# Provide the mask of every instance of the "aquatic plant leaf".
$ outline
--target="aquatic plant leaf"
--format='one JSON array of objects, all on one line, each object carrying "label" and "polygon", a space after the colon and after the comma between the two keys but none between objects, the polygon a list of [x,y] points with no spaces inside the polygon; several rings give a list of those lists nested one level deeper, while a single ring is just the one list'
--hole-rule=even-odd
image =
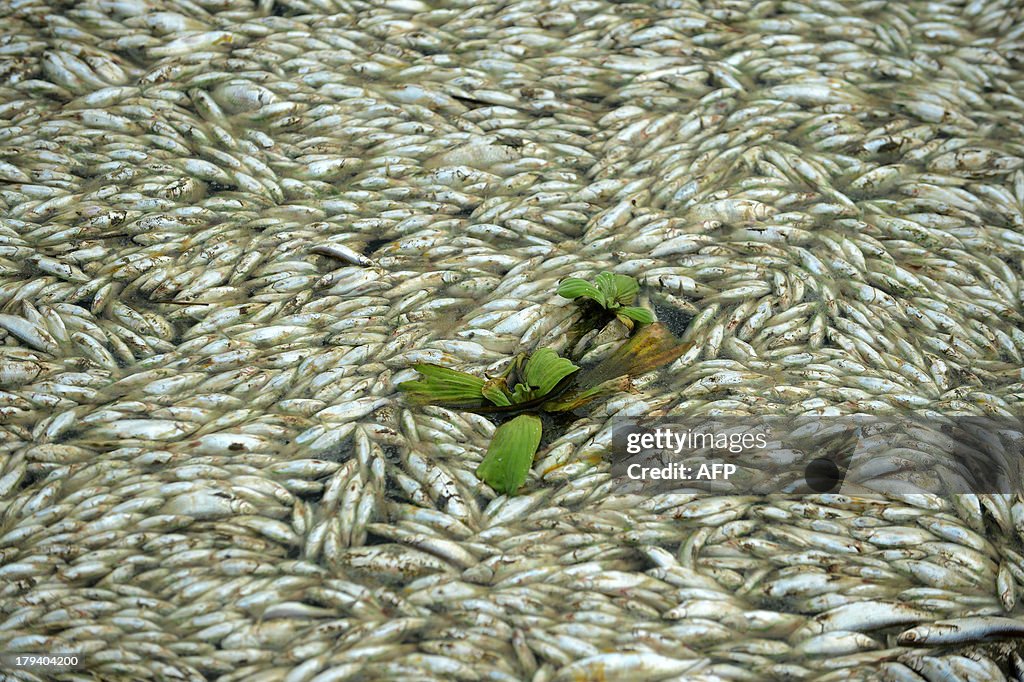
[{"label": "aquatic plant leaf", "polygon": [[493,436],[486,455],[476,471],[477,477],[486,483],[499,493],[512,494],[521,487],[526,480],[541,438],[542,422],[536,415],[521,415],[498,427]]},{"label": "aquatic plant leaf", "polygon": [[544,348],[533,353],[525,365],[525,378],[528,385],[535,389],[534,395],[539,396],[547,395],[562,379],[580,369],[569,360],[561,357],[552,349]]},{"label": "aquatic plant leaf", "polygon": [[629,389],[630,381],[629,376],[623,376],[586,389],[571,390],[561,397],[545,402],[541,405],[542,409],[548,412],[562,412],[571,411],[582,407],[598,399],[616,394]]},{"label": "aquatic plant leaf", "polygon": [[641,324],[649,324],[654,321],[654,316],[653,312],[645,308],[634,306],[625,306],[616,311],[619,316],[624,316],[632,320]]},{"label": "aquatic plant leaf", "polygon": [[540,409],[545,402],[560,395],[574,384],[574,375],[569,375],[562,380],[548,395],[528,398],[525,402],[515,403],[507,407],[499,407],[481,399],[477,405],[464,407],[467,409],[478,414],[520,414],[528,412],[535,412]]},{"label": "aquatic plant leaf", "polygon": [[553,412],[560,412],[574,410],[598,399],[625,390],[629,390],[631,377],[635,377],[658,368],[673,361],[684,353],[689,346],[681,343],[661,322],[655,322],[642,328],[633,337],[600,363],[575,375],[572,386],[559,396],[541,403],[542,410]]},{"label": "aquatic plant leaf", "polygon": [[499,378],[494,380],[486,382],[481,391],[483,396],[492,403],[500,407],[507,407],[513,405],[505,390],[506,386],[503,378]]},{"label": "aquatic plant leaf", "polygon": [[486,382],[482,379],[470,374],[433,364],[421,363],[412,367],[422,375],[422,379],[403,382],[396,388],[408,395],[413,402],[423,404],[435,402],[481,402],[482,390]]},{"label": "aquatic plant leaf", "polygon": [[624,306],[631,303],[639,292],[640,286],[635,278],[623,275],[615,275],[616,279],[616,288],[617,290],[616,299],[619,304]]},{"label": "aquatic plant leaf", "polygon": [[673,361],[684,353],[689,346],[681,343],[661,322],[655,322],[641,328],[632,338],[595,366],[580,373],[577,385],[587,388],[621,376],[638,376]]},{"label": "aquatic plant leaf", "polygon": [[570,299],[576,299],[582,297],[589,298],[599,303],[602,307],[606,307],[607,302],[604,296],[600,290],[589,282],[580,278],[570,277],[563,280],[559,285],[557,292],[559,296]]},{"label": "aquatic plant leaf", "polygon": [[629,390],[631,377],[636,377],[668,364],[684,353],[689,346],[680,342],[664,324],[656,322],[642,328],[636,335],[594,366],[575,375],[572,385],[560,396],[545,401],[540,408],[548,412],[566,412],[580,408],[597,399],[620,391]]},{"label": "aquatic plant leaf", "polygon": [[530,387],[521,383],[517,383],[513,390],[512,397],[512,404],[516,405],[521,404],[527,401],[531,398],[531,391]]},{"label": "aquatic plant leaf", "polygon": [[603,272],[595,278],[595,283],[604,296],[610,308],[630,304],[639,291],[639,284],[633,277],[607,272]]},{"label": "aquatic plant leaf", "polygon": [[[503,372],[501,373],[500,377],[504,379],[511,377],[517,376],[526,358],[526,353],[520,353],[510,361]],[[506,387],[508,382],[506,380]]]},{"label": "aquatic plant leaf", "polygon": [[617,297],[618,289],[614,274],[609,272],[602,272],[596,276],[594,282],[604,299],[606,308],[611,308],[618,307]]},{"label": "aquatic plant leaf", "polygon": [[484,380],[474,375],[431,363],[419,363],[413,365],[413,369],[420,373],[426,379],[436,380],[461,385],[467,385],[482,384]]}]

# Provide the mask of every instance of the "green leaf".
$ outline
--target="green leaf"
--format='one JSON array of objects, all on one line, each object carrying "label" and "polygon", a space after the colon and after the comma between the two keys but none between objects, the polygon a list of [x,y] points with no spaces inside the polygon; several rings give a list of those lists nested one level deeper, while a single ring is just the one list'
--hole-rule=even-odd
[{"label": "green leaf", "polygon": [[512,494],[523,485],[532,466],[533,459],[540,442],[542,426],[541,420],[533,415],[521,415],[499,426],[495,432],[484,459],[476,470],[476,476],[500,493]]},{"label": "green leaf", "polygon": [[452,369],[431,363],[413,364],[413,368],[427,379],[441,381],[466,386],[478,384],[482,385],[484,380],[474,375]]},{"label": "green leaf", "polygon": [[432,364],[417,364],[412,367],[422,375],[423,379],[404,382],[398,385],[399,390],[408,394],[412,401],[419,403],[472,401],[479,401],[485,381],[473,375]]},{"label": "green leaf", "polygon": [[505,382],[503,378],[499,378],[488,382],[487,381],[481,392],[483,396],[492,403],[500,407],[507,407],[513,405],[505,391]]},{"label": "green leaf", "polygon": [[580,278],[570,277],[563,280],[559,285],[557,292],[559,296],[570,299],[576,299],[582,297],[590,298],[600,304],[602,307],[606,307],[606,299],[600,290],[589,282]]},{"label": "green leaf", "polygon": [[640,288],[639,284],[634,278],[621,275],[617,275],[617,280],[618,292],[617,299],[620,304],[627,305],[633,301],[638,293]]},{"label": "green leaf", "polygon": [[629,305],[634,299],[639,291],[639,284],[635,278],[625,275],[615,274],[613,284],[615,289],[614,300],[621,305]]},{"label": "green leaf", "polygon": [[545,395],[554,389],[561,380],[580,368],[567,359],[559,357],[556,352],[547,348],[536,351],[527,361],[525,369],[525,378],[529,386],[536,389],[535,393],[538,397]]},{"label": "green leaf", "polygon": [[650,324],[655,320],[653,312],[645,308],[634,306],[625,306],[616,311],[618,315],[627,317],[641,324]]},{"label": "green leaf", "polygon": [[617,286],[614,274],[609,272],[603,272],[596,276],[594,281],[598,290],[600,291],[604,299],[606,308],[617,307],[616,296],[617,298]]},{"label": "green leaf", "polygon": [[606,308],[615,308],[621,305],[626,305],[632,302],[639,290],[639,284],[634,278],[609,272],[603,272],[595,278],[595,283],[607,302]]},{"label": "green leaf", "polygon": [[521,404],[532,398],[530,387],[521,383],[519,383],[514,387],[511,399],[513,404]]}]

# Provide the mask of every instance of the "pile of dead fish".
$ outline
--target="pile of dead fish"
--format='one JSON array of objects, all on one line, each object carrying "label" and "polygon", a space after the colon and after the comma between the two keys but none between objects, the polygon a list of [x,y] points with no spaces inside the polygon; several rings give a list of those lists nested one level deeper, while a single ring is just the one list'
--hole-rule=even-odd
[{"label": "pile of dead fish", "polygon": [[[1024,498],[1013,494],[942,497],[627,495],[617,489],[607,462],[613,419],[632,416],[893,413],[1019,417],[1024,396],[1024,9],[1016,0],[858,1],[358,0],[6,0],[0,8],[0,652],[80,652],[87,666],[48,679],[277,681],[400,680],[1022,680],[1020,594],[1024,581]],[[498,497],[474,476],[495,426],[475,414],[405,406],[394,391],[416,361],[489,372],[513,355],[559,341],[572,305],[554,294],[559,278],[608,270],[633,275],[691,348],[653,382],[649,376],[566,427],[541,452],[521,496]],[[10,670],[11,679],[47,679],[45,673]]]}]

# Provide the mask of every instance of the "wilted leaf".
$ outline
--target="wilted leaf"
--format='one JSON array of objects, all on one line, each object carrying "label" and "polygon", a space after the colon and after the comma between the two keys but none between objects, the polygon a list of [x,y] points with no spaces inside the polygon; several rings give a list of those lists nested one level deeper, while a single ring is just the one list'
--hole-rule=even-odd
[{"label": "wilted leaf", "polygon": [[558,398],[543,403],[542,409],[549,412],[562,412],[574,410],[584,406],[600,398],[606,397],[629,389],[630,380],[628,376],[623,376],[586,389],[571,390],[566,394]]},{"label": "wilted leaf", "polygon": [[557,293],[564,298],[573,299],[584,297],[592,299],[599,303],[602,307],[606,306],[607,301],[600,290],[589,282],[580,278],[570,277],[563,280],[559,285]]},{"label": "wilted leaf", "polygon": [[526,480],[541,438],[542,425],[540,419],[533,415],[521,415],[502,425],[495,431],[484,459],[476,470],[476,476],[500,493],[511,494],[521,487]]},{"label": "wilted leaf", "polygon": [[457,403],[481,403],[482,390],[486,382],[482,379],[473,375],[437,365],[424,363],[414,365],[414,369],[422,375],[423,379],[404,382],[398,385],[399,390],[408,394],[412,401],[421,404],[436,402]]},{"label": "wilted leaf", "polygon": [[597,399],[628,388],[630,377],[635,377],[672,362],[686,351],[688,346],[681,344],[663,324],[656,322],[640,329],[635,336],[594,367],[582,371],[575,377],[573,387],[557,398],[545,401],[542,406],[544,410],[555,412],[573,410]]},{"label": "wilted leaf", "polygon": [[548,394],[561,380],[580,368],[567,359],[559,357],[556,352],[547,348],[536,351],[529,359],[525,368],[525,378],[528,385],[536,389],[533,395],[540,396]]},{"label": "wilted leaf", "polygon": [[512,404],[508,396],[505,391],[505,381],[503,377],[489,381],[487,381],[481,391],[483,396],[492,403],[500,407],[506,407]]},{"label": "wilted leaf", "polygon": [[625,306],[616,311],[618,315],[627,317],[641,324],[649,324],[654,321],[654,316],[653,312],[645,308],[634,306]]},{"label": "wilted leaf", "polygon": [[578,384],[584,387],[593,386],[624,375],[637,376],[667,364],[682,355],[688,349],[663,324],[656,322],[643,327],[632,338],[595,366],[581,374],[578,379]]}]

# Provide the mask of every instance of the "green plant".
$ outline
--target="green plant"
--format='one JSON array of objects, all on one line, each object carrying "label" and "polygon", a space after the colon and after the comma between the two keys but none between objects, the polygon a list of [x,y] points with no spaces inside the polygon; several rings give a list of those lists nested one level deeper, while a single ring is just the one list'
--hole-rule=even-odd
[{"label": "green plant", "polygon": [[[513,411],[517,408],[530,407],[552,396],[579,367],[550,349],[540,349],[527,358],[521,354],[515,358],[500,376],[487,380],[462,372],[430,364],[414,365],[423,379],[401,383],[398,387],[416,403],[435,403],[480,410],[486,409],[481,397],[500,411]],[[535,415],[523,414],[501,425],[496,431],[484,459],[477,469],[477,476],[498,492],[513,493],[525,482],[541,438],[541,420]]]},{"label": "green plant", "polygon": [[567,359],[559,357],[557,353],[550,349],[540,349],[524,362],[524,355],[519,355],[502,375],[486,382],[482,390],[482,395],[498,407],[508,407],[524,404],[534,400],[548,396],[563,379],[580,369]]},{"label": "green plant", "polygon": [[603,272],[595,277],[593,284],[581,278],[571,277],[561,280],[557,292],[560,296],[577,301],[581,299],[592,301],[603,310],[615,315],[621,322],[632,330],[634,323],[649,324],[654,321],[654,314],[648,309],[631,305],[639,291],[639,284],[634,278],[609,272]]},{"label": "green plant", "polygon": [[[422,375],[421,379],[400,383],[398,389],[408,395],[412,402],[420,404],[442,404],[446,406],[489,412],[517,411],[513,408],[533,405],[556,393],[556,389],[564,386],[564,380],[580,368],[550,349],[540,349],[527,359],[522,355],[517,356],[500,376],[486,380],[467,373],[428,363],[417,364],[412,366]],[[491,405],[499,409],[488,409]]]},{"label": "green plant", "polygon": [[476,470],[477,476],[499,493],[513,494],[525,483],[541,440],[543,426],[537,412],[561,412],[577,410],[600,398],[630,388],[630,378],[657,368],[679,357],[685,349],[663,325],[654,322],[654,315],[647,309],[632,305],[640,286],[634,278],[603,271],[592,283],[579,278],[566,278],[558,286],[558,294],[577,302],[581,314],[569,335],[569,348],[573,348],[583,336],[616,317],[631,331],[636,323],[644,326],[606,359],[585,370],[548,348],[539,349],[528,357],[524,354],[515,357],[500,375],[485,379],[463,372],[427,363],[413,365],[422,378],[399,384],[398,388],[415,404],[435,404],[487,414],[517,414],[497,428],[483,460]]},{"label": "green plant", "polygon": [[531,414],[524,414],[516,417],[500,426],[496,430],[483,460],[476,470],[476,476],[500,493],[514,494],[525,482],[541,439],[542,427],[540,418]]},{"label": "green plant", "polygon": [[412,367],[422,375],[421,379],[401,383],[396,387],[406,394],[410,401],[417,404],[440,404],[449,407],[470,409],[480,404],[483,390],[487,382],[483,379],[470,374],[430,363],[418,363]]},{"label": "green plant", "polygon": [[[481,397],[501,411],[512,411],[518,407],[528,407],[549,398],[579,367],[550,349],[540,349],[527,358],[520,353],[500,376],[487,380],[462,372],[430,364],[415,365],[415,369],[422,375],[423,379],[401,383],[398,387],[415,402],[434,403],[484,410]],[[541,420],[534,415],[523,414],[500,426],[496,431],[484,459],[477,469],[477,476],[498,492],[513,493],[525,482],[541,438]]]},{"label": "green plant", "polygon": [[592,367],[583,370],[550,349],[540,349],[528,358],[518,355],[498,378],[484,379],[470,374],[431,364],[413,365],[423,378],[401,383],[398,387],[413,403],[434,404],[486,414],[519,414],[497,428],[483,460],[476,471],[478,477],[498,492],[512,495],[525,482],[541,440],[542,430],[539,412],[555,413],[577,410],[600,398],[629,389],[631,378],[658,368],[676,359],[686,350],[663,324],[655,323],[646,326],[606,358]]}]

